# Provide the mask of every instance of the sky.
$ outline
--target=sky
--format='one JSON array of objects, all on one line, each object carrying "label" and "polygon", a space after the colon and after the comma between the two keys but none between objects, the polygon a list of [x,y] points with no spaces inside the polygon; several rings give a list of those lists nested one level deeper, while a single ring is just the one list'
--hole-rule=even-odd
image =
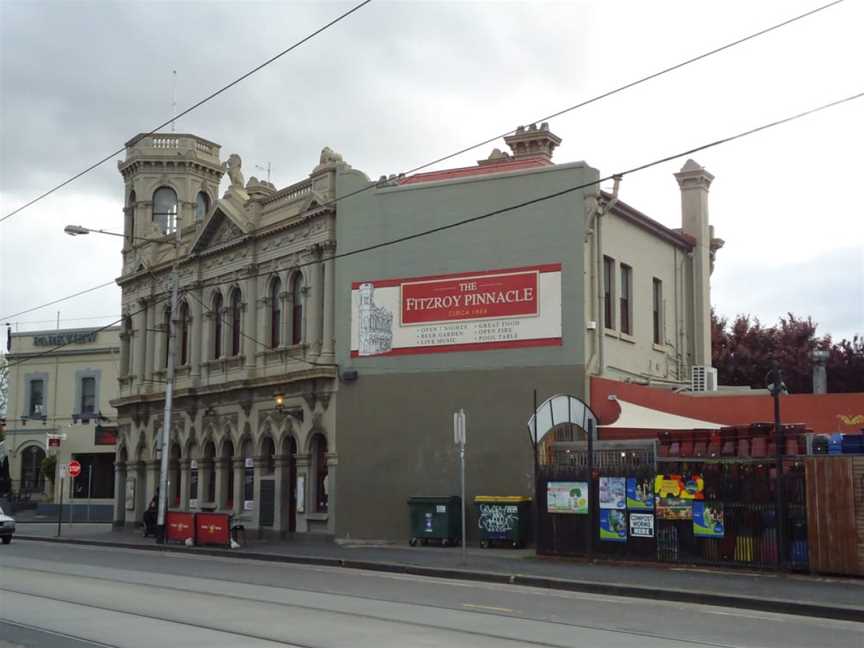
[{"label": "sky", "polygon": [[[175,127],[222,144],[222,154],[240,153],[246,176],[265,177],[268,162],[277,188],[305,179],[326,145],[373,178],[410,169],[828,2],[824,0],[694,2],[389,2],[375,0],[353,15],[180,120]],[[143,2],[0,0],[0,217],[170,118],[174,71],[176,107],[182,110],[295,42],[353,5],[339,2]],[[715,235],[725,239],[712,279],[712,302],[721,315],[750,314],[769,324],[787,312],[814,317],[819,333],[838,339],[864,333],[864,162],[864,98],[854,102],[693,156],[714,175],[709,208]],[[864,0],[847,0],[839,5],[727,51],[550,121],[550,129],[564,140],[553,158],[558,162],[585,160],[605,176],[862,91]],[[122,239],[104,236],[68,237],[62,230],[68,224],[122,231],[123,182],[115,164],[122,154],[0,225],[0,322],[11,321],[18,330],[42,329],[64,327],[103,325],[119,318],[120,290],[114,285],[61,304],[16,317],[9,315],[114,279],[120,273]],[[624,178],[619,197],[669,227],[680,227],[680,195],[673,175],[685,162],[683,158]],[[468,166],[487,156],[498,141],[437,166]]]}]

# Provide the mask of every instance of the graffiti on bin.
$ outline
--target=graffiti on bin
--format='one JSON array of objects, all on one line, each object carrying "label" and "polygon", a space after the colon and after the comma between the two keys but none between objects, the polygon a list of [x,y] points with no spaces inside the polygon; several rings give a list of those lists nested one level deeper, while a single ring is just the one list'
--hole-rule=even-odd
[{"label": "graffiti on bin", "polygon": [[517,506],[486,505],[481,504],[479,508],[479,527],[489,533],[503,533],[513,530],[518,523],[518,510]]}]

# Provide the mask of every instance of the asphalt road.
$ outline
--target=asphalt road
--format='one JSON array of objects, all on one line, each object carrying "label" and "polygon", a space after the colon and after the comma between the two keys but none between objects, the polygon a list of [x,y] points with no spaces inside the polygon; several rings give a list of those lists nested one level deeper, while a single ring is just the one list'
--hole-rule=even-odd
[{"label": "asphalt road", "polygon": [[14,542],[0,550],[0,645],[54,648],[185,646],[220,648],[285,646],[362,648],[388,646],[413,647],[602,646],[610,648],[762,647],[861,647],[864,643],[864,624],[684,604],[649,601],[401,575],[233,559],[30,542]]}]

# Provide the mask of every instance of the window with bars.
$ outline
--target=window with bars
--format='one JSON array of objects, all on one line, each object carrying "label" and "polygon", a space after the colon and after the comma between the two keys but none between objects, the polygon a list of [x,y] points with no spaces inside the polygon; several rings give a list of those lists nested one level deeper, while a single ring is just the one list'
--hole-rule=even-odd
[{"label": "window with bars", "polygon": [[216,292],[212,303],[213,325],[213,359],[218,359],[222,357],[223,346],[222,345],[223,323],[222,317],[223,305],[223,299],[221,293]]},{"label": "window with bars", "polygon": [[30,394],[28,416],[37,418],[46,414],[44,389],[45,383],[42,379],[30,380],[29,386]]},{"label": "window with bars", "polygon": [[653,342],[658,345],[663,343],[662,320],[662,281],[654,277],[652,291],[652,309],[653,331]]},{"label": "window with bars", "polygon": [[271,283],[270,290],[270,340],[270,348],[278,348],[280,344],[281,313],[281,303],[280,299],[281,287],[281,282],[278,278],[274,278]]},{"label": "window with bars", "polygon": [[232,293],[230,306],[231,312],[231,355],[236,356],[240,354],[241,348],[241,290],[235,289]]},{"label": "window with bars", "polygon": [[303,279],[301,274],[297,273],[293,279],[292,292],[292,345],[297,345],[302,343],[303,305]]}]

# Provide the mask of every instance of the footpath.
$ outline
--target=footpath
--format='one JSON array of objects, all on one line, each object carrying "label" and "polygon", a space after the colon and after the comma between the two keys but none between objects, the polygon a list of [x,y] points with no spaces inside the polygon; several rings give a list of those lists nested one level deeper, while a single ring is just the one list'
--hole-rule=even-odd
[{"label": "footpath", "polygon": [[566,559],[536,556],[532,550],[487,549],[469,548],[463,564],[459,547],[413,547],[324,540],[316,541],[289,540],[274,542],[252,539],[239,549],[156,544],[153,538],[144,538],[140,531],[112,529],[108,524],[65,523],[58,539],[56,524],[20,522],[17,527],[15,541],[28,540],[180,553],[302,564],[310,564],[545,588],[587,593],[739,608],[760,611],[864,622],[864,579],[819,577],[810,575],[666,565]]}]

